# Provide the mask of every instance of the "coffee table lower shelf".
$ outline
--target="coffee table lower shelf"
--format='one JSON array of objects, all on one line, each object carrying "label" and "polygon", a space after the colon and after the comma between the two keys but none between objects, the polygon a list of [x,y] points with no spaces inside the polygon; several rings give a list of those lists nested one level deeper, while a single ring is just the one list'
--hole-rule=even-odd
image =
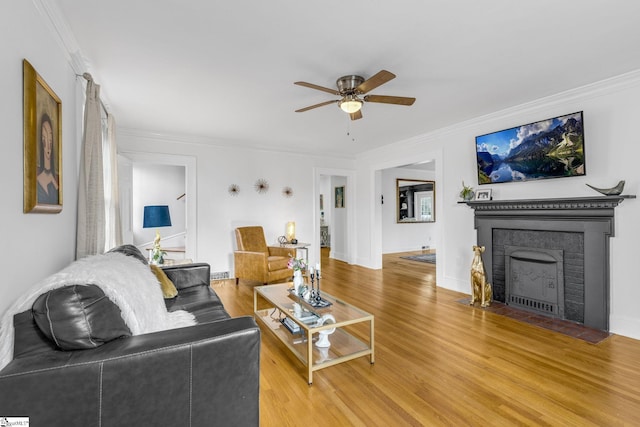
[{"label": "coffee table lower shelf", "polygon": [[335,331],[329,337],[332,346],[325,348],[319,348],[314,344],[318,337],[318,331],[327,327],[302,329],[300,334],[292,334],[285,326],[281,324],[278,318],[273,318],[271,314],[275,309],[268,309],[258,310],[254,313],[256,320],[265,325],[307,368],[308,383],[313,384],[313,372],[318,370],[361,357],[370,356],[370,363],[374,364],[373,334],[374,333],[373,316],[369,319],[363,319],[347,323],[351,324],[369,321],[370,329],[370,343],[365,343],[340,327],[336,327]]}]

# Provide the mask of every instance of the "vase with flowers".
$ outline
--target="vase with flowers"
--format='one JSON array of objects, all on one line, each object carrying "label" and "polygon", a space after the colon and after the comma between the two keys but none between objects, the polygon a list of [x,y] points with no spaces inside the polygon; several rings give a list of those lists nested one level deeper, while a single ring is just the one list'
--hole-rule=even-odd
[{"label": "vase with flowers", "polygon": [[301,287],[304,286],[303,272],[307,269],[307,265],[304,259],[300,258],[296,258],[291,255],[288,264],[288,268],[294,270],[294,276],[293,281],[296,294],[300,294]]}]

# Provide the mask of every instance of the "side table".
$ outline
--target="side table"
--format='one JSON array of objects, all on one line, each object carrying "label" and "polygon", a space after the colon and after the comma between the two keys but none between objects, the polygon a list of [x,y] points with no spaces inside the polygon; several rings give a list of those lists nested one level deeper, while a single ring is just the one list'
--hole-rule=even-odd
[{"label": "side table", "polygon": [[[305,262],[308,266],[308,248],[312,244],[308,243],[299,242],[295,244],[291,243],[280,244],[281,247],[287,248],[294,249],[297,251],[304,251],[304,256]],[[297,258],[297,254],[296,252],[296,256]]]}]

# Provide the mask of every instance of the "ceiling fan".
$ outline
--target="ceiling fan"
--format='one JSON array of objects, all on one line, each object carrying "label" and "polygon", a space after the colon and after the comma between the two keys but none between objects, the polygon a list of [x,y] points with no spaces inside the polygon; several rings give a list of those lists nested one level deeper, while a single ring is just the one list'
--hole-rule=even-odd
[{"label": "ceiling fan", "polygon": [[[340,99],[336,100],[327,101],[296,110],[296,112],[304,112],[316,108],[335,103],[344,111],[350,115],[351,120],[357,120],[362,118],[361,108],[364,102],[368,102],[392,104],[410,106],[415,102],[415,98],[409,97],[388,96],[380,95],[366,95],[368,92],[397,77],[392,73],[386,70],[382,70],[365,81],[363,77],[356,75],[349,75],[341,77],[336,80],[337,90],[301,81],[293,83],[294,84],[326,92],[341,97]],[[366,96],[361,98],[361,94]]]}]

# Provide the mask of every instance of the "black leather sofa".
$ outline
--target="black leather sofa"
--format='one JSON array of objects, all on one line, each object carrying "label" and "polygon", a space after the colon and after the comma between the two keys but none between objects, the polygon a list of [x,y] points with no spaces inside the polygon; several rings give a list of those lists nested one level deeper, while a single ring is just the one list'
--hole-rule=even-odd
[{"label": "black leather sofa", "polygon": [[165,302],[169,311],[181,309],[193,313],[199,323],[195,326],[118,338],[90,350],[60,351],[37,327],[30,309],[14,316],[15,335],[13,360],[0,373],[0,417],[27,416],[32,426],[120,426],[127,425],[150,426],[259,426],[259,385],[260,331],[252,317],[230,317],[214,291],[209,286],[210,268],[207,263],[164,267],[164,271],[178,289],[178,296]]}]

